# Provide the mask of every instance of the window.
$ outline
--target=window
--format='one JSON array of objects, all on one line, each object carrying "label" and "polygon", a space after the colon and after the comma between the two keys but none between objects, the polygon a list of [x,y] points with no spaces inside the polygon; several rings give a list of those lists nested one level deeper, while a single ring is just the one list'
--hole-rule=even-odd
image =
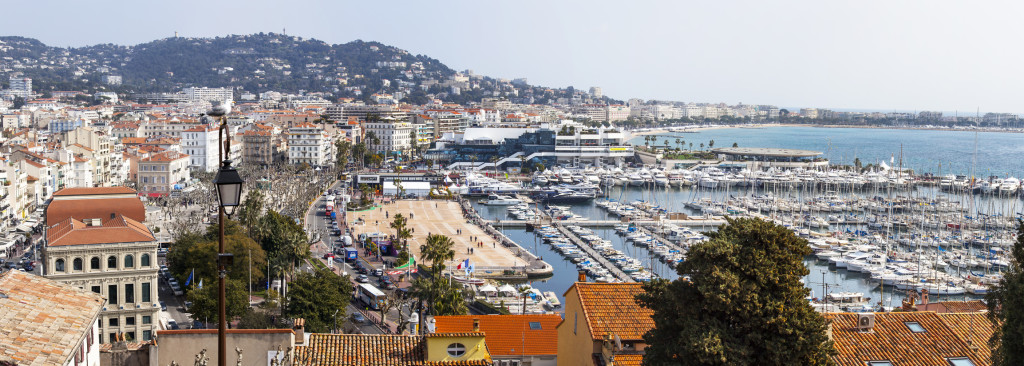
[{"label": "window", "polygon": [[117,285],[108,285],[108,293],[107,295],[108,303],[114,305],[118,304],[118,289]]},{"label": "window", "polygon": [[129,254],[124,257],[124,267],[126,268],[130,268],[134,267],[134,260],[133,256]]},{"label": "window", "polygon": [[148,330],[144,330],[142,334],[143,334],[143,341],[148,341],[152,339],[152,331]]},{"label": "window", "polygon": [[578,315],[578,312],[574,312],[574,320],[573,331],[574,335],[577,334]]},{"label": "window", "polygon": [[143,303],[147,303],[151,302],[151,284],[147,282],[141,284],[141,291],[142,291],[141,295],[142,301]]},{"label": "window", "polygon": [[125,318],[126,322],[124,323],[127,325],[135,325],[135,318],[134,316],[130,316]]},{"label": "window", "polygon": [[117,260],[115,256],[109,256],[107,260],[107,269],[116,269],[117,267]]},{"label": "window", "polygon": [[134,288],[134,284],[125,284],[125,303],[134,303],[135,301],[134,294],[135,296]]},{"label": "window", "polygon": [[926,332],[925,328],[922,326],[917,322],[905,322],[905,324],[912,332],[917,333],[921,333]]},{"label": "window", "polygon": [[973,362],[969,359],[965,357],[961,357],[959,358],[952,358],[948,359],[950,365],[953,366],[975,366]]},{"label": "window", "polygon": [[55,271],[60,272],[64,272],[65,270],[65,261],[62,259],[57,259],[55,263]]},{"label": "window", "polygon": [[[116,340],[116,333],[109,333],[108,337],[108,341],[111,342],[115,342]],[[101,341],[102,343],[102,340]]]},{"label": "window", "polygon": [[119,318],[115,317],[113,317],[108,319],[108,326],[112,327],[119,326]]},{"label": "window", "polygon": [[147,316],[142,316],[142,324],[150,324],[152,323],[151,318],[152,320],[151,316],[145,315]]},{"label": "window", "polygon": [[541,330],[542,328],[541,324],[538,322],[529,322],[529,326],[531,330]]},{"label": "window", "polygon": [[136,340],[135,336],[135,332],[127,332],[127,334],[125,340],[132,341]]},{"label": "window", "polygon": [[459,343],[453,343],[448,346],[447,351],[448,355],[454,357],[460,357],[465,354],[466,348],[463,344]]},{"label": "window", "polygon": [[890,361],[871,361],[867,362],[868,366],[893,366],[892,362]]},{"label": "window", "polygon": [[93,270],[99,270],[100,268],[100,259],[97,257],[92,257],[90,261],[90,269]]},{"label": "window", "polygon": [[76,271],[82,271],[83,269],[83,260],[80,258],[75,258],[73,261],[73,270]]},{"label": "window", "polygon": [[93,292],[97,294],[101,294],[101,286],[96,285],[98,286],[92,286],[91,288],[92,292]]}]

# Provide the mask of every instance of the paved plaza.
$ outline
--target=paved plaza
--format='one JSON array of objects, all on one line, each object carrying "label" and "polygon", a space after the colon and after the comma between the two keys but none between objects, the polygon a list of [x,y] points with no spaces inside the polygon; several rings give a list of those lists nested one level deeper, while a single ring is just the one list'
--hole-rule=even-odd
[{"label": "paved plaza", "polygon": [[[460,262],[468,258],[477,268],[492,266],[508,267],[525,265],[524,261],[507,248],[503,247],[498,241],[486,235],[480,227],[467,222],[458,203],[450,201],[436,200],[399,200],[374,210],[348,213],[348,219],[355,234],[379,232],[392,235],[396,232],[389,226],[396,212],[410,218],[407,227],[414,229],[413,236],[409,241],[410,250],[416,258],[420,258],[420,245],[426,244],[426,238],[429,233],[446,235],[454,241],[455,262]],[[470,240],[471,236],[483,243],[482,247]],[[363,224],[352,224],[361,218],[365,220]],[[468,248],[473,248],[473,254],[469,254]],[[457,235],[457,230],[461,230],[461,235]],[[449,263],[453,268],[454,263]]]}]

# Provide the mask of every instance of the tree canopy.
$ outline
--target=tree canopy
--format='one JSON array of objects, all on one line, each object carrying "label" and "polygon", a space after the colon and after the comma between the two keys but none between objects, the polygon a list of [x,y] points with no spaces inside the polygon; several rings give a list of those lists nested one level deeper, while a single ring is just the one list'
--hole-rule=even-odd
[{"label": "tree canopy", "polygon": [[833,363],[834,347],[826,335],[827,321],[804,300],[810,291],[799,280],[809,273],[801,259],[812,252],[807,243],[785,228],[760,219],[727,219],[727,223],[716,232],[708,233],[710,240],[692,247],[686,260],[675,268],[681,277],[675,281],[657,280],[644,285],[645,293],[638,296],[638,302],[654,311],[655,327],[643,337],[647,343],[644,359],[644,365],[827,365]]},{"label": "tree canopy", "polygon": [[995,330],[989,342],[992,349],[992,357],[993,365],[1019,365],[1024,364],[1024,266],[1024,221],[1018,220],[1017,239],[1012,248],[1012,258],[1008,270],[1003,273],[1003,278],[987,294],[986,299],[989,311],[988,316],[992,322]]},{"label": "tree canopy", "polygon": [[[183,234],[170,248],[168,254],[168,260],[171,272],[180,280],[186,280],[194,269],[193,283],[204,280],[207,285],[217,279],[216,261],[219,243],[218,241],[219,233],[217,225],[209,225],[205,233],[192,232]],[[267,255],[263,249],[243,232],[241,226],[234,220],[225,220],[225,252],[234,254],[234,261],[232,266],[228,268],[228,279],[248,281],[250,270],[254,279],[264,278],[267,259]]]},{"label": "tree canopy", "polygon": [[309,273],[303,272],[297,273],[289,285],[285,315],[291,318],[305,318],[307,331],[320,333],[329,331],[334,325],[335,319],[341,324],[346,316],[345,308],[349,303],[353,289],[349,276],[339,276],[326,270],[319,270],[315,273]]},{"label": "tree canopy", "polygon": [[[192,302],[192,306],[188,309],[193,319],[202,321],[205,323],[213,322],[214,323],[218,322],[218,292],[219,288],[218,283],[214,280],[205,280],[202,289],[196,288],[188,293],[186,297],[188,301]],[[229,319],[245,315],[249,310],[249,299],[245,282],[238,280],[229,280],[226,284],[225,293],[226,305],[226,312]]]},{"label": "tree canopy", "polygon": [[431,233],[427,238],[427,243],[421,246],[422,260],[428,263],[429,275],[416,278],[413,283],[413,295],[427,302],[428,313],[434,315],[463,315],[467,313],[466,301],[463,297],[461,285],[444,277],[445,262],[454,259],[453,241],[449,237]]}]

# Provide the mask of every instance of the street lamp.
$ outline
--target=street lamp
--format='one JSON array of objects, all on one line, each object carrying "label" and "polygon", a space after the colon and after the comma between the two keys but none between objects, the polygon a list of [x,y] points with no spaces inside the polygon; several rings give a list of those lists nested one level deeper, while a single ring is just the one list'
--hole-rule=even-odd
[{"label": "street lamp", "polygon": [[226,114],[230,112],[231,106],[229,100],[215,106],[207,114],[212,117],[219,117],[220,121],[219,132],[219,152],[222,165],[213,182],[216,186],[220,204],[218,216],[219,226],[219,243],[217,260],[219,293],[218,300],[219,323],[218,328],[218,366],[227,366],[226,327],[226,280],[227,268],[233,264],[233,255],[225,252],[224,238],[225,234],[224,216],[233,214],[240,202],[243,181],[236,170],[231,166],[230,155],[230,136],[225,140],[225,135],[227,128]]},{"label": "street lamp", "polygon": [[233,215],[235,210],[240,203],[243,181],[235,168],[231,166],[231,160],[224,160],[221,167],[214,180],[217,187],[219,201],[222,208],[224,208],[228,216]]}]

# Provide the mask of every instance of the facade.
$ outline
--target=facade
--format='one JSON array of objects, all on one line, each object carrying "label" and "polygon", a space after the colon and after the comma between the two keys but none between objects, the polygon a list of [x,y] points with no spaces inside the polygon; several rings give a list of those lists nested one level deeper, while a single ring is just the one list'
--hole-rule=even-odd
[{"label": "facade", "polygon": [[18,365],[100,366],[98,334],[100,313],[105,301],[102,296],[81,288],[15,270],[0,274],[0,323],[4,325],[0,335],[0,344],[3,350],[0,354],[0,363],[8,362]]},{"label": "facade", "polygon": [[222,102],[226,101],[231,102],[233,99],[233,91],[228,88],[189,87],[183,89],[183,92],[186,96],[189,102],[214,102],[212,101]]},{"label": "facade", "polygon": [[261,129],[252,129],[240,134],[240,138],[242,142],[242,160],[244,164],[265,166],[273,164],[275,151],[272,133]]},{"label": "facade", "polygon": [[99,318],[99,342],[103,343],[126,337],[135,340],[151,340],[159,320],[157,246],[153,233],[142,223],[145,219],[145,208],[132,190],[122,187],[102,187],[98,188],[71,188],[56,192],[53,203],[46,209],[46,244],[42,251],[44,276],[58,282],[98,294],[107,299]]},{"label": "facade", "polygon": [[413,130],[412,124],[404,121],[389,118],[378,121],[369,121],[365,123],[367,134],[371,132],[379,139],[379,144],[374,144],[373,141],[367,141],[368,149],[373,152],[382,152],[388,154],[395,152],[405,151],[411,148],[411,143],[410,134]]},{"label": "facade", "polygon": [[93,161],[93,180],[95,184],[103,186],[108,186],[112,184],[115,179],[113,175],[113,168],[111,159],[112,151],[112,145],[109,136],[101,132],[89,127],[80,127],[66,133],[64,142],[70,151],[77,155],[81,155],[86,159]]},{"label": "facade", "polygon": [[[283,352],[296,344],[296,335],[301,343],[302,334],[297,334],[291,329],[228,329],[226,336],[226,346],[230,352],[227,358],[234,365],[236,358],[235,347],[244,350],[241,366],[265,366],[270,364],[270,357],[273,351],[280,348]],[[218,339],[218,329],[182,329],[180,330],[159,330],[158,355],[158,362],[154,365],[171,365],[173,361],[180,365],[185,365],[194,361],[194,356],[203,350],[207,350],[206,354],[213,363],[218,359],[218,350],[216,346]]]},{"label": "facade", "polygon": [[206,125],[201,125],[186,130],[182,132],[182,136],[181,145],[183,152],[189,156],[189,168],[198,171],[210,172],[215,171],[219,168],[218,153],[218,128]]},{"label": "facade", "polygon": [[163,196],[181,188],[174,185],[186,182],[190,178],[189,163],[189,156],[175,151],[165,151],[139,160],[138,167],[138,178],[137,185],[141,194],[152,196]]},{"label": "facade", "polygon": [[328,135],[321,127],[307,123],[303,123],[289,129],[287,134],[288,152],[288,162],[291,164],[300,164],[305,163],[311,166],[322,166],[330,164],[334,160],[333,151],[333,144]]},{"label": "facade", "polygon": [[560,366],[593,366],[613,364],[618,365],[640,365],[646,345],[642,338],[644,333],[654,328],[653,311],[638,304],[634,296],[643,292],[642,285],[638,283],[597,283],[577,282],[565,292],[565,319],[557,328],[558,357],[556,362]]},{"label": "facade", "polygon": [[8,92],[12,97],[16,97],[29,98],[32,96],[32,78],[18,77],[11,76],[9,79],[9,87]]},{"label": "facade", "polygon": [[557,327],[562,320],[561,316],[556,314],[496,315],[477,316],[473,315],[455,316],[435,316],[435,331],[439,333],[455,333],[472,331],[474,324],[478,324],[480,331],[487,335],[486,339],[488,350],[496,365],[519,366],[556,366],[558,338]]}]

